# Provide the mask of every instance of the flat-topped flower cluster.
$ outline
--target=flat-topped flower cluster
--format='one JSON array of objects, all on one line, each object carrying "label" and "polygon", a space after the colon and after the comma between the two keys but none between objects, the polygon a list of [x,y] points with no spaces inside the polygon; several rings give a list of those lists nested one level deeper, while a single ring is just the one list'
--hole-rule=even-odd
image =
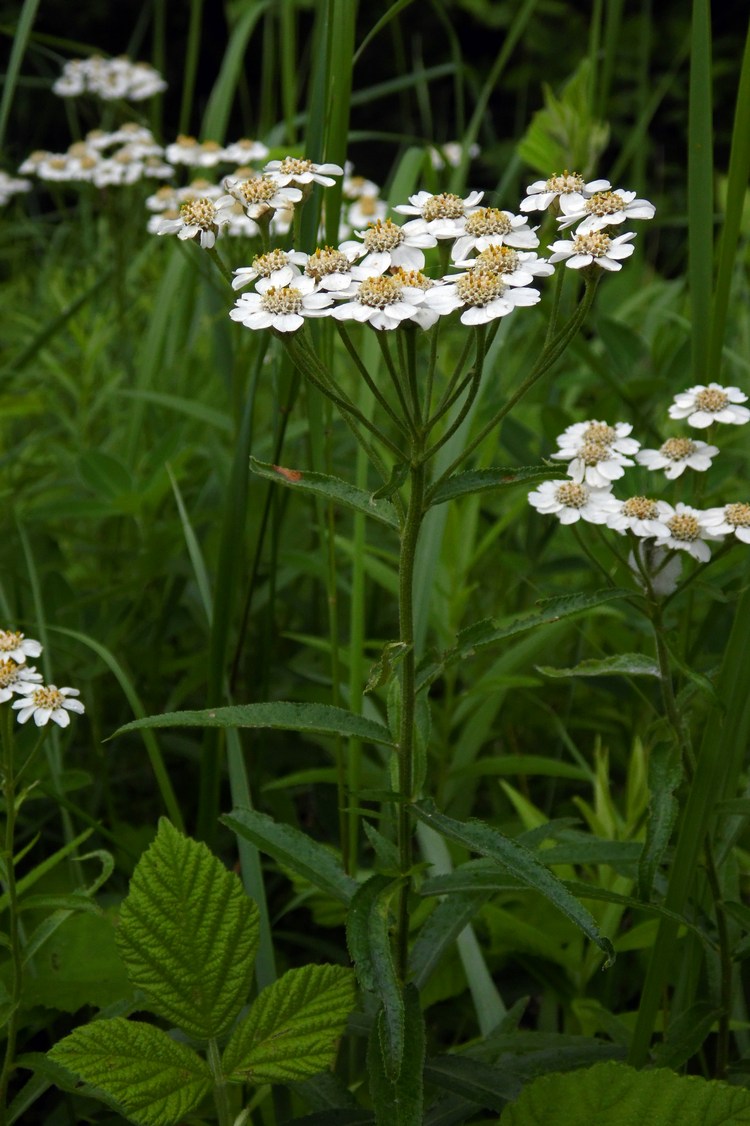
[{"label": "flat-topped flower cluster", "polygon": [[[651,541],[653,547],[670,551],[685,551],[703,563],[711,558],[710,541],[732,537],[750,544],[750,502],[740,501],[702,510],[682,502],[672,503],[650,495],[634,495],[624,499],[616,497],[612,486],[635,464],[662,473],[667,480],[675,480],[688,471],[706,471],[720,448],[698,439],[681,436],[668,438],[658,449],[642,449],[639,442],[630,436],[632,427],[621,421],[613,425],[593,419],[570,426],[557,438],[558,450],[550,457],[567,463],[567,479],[546,481],[528,495],[530,503],[542,513],[556,515],[562,524],[573,524],[581,520],[607,527],[640,540]],[[676,395],[668,413],[672,419],[687,419],[689,425],[701,430],[715,423],[742,425],[750,420],[750,410],[742,405],[748,398],[738,387],[724,387],[714,382],[707,385],[696,385]]]},{"label": "flat-topped flower cluster", "polygon": [[0,703],[6,703],[14,697],[11,707],[16,710],[19,723],[25,724],[32,716],[37,727],[45,726],[51,720],[62,728],[70,724],[70,712],[82,714],[85,710],[84,705],[76,698],[80,694],[77,689],[68,687],[58,688],[54,685],[43,685],[41,673],[28,664],[28,658],[35,659],[42,654],[42,646],[37,640],[25,637],[24,633],[8,630],[0,630]]},{"label": "flat-topped flower cluster", "polygon": [[168,84],[154,67],[145,62],[133,62],[126,56],[107,58],[100,56],[92,56],[85,59],[70,60],[64,64],[62,74],[53,84],[53,92],[62,97],[75,97],[88,93],[108,101],[117,100],[142,101],[166,90]]},{"label": "flat-topped flower cluster", "polygon": [[[613,237],[610,233],[628,218],[652,218],[654,206],[602,180],[586,183],[581,176],[567,173],[540,184],[532,184],[518,214],[486,204],[479,190],[465,195],[421,191],[391,209],[395,217],[380,213],[335,246],[317,247],[311,255],[299,250],[265,249],[248,265],[235,270],[235,289],[254,282],[254,292],[240,296],[229,316],[249,328],[296,332],[308,317],[332,316],[336,321],[366,323],[377,330],[392,330],[407,322],[428,330],[441,316],[459,311],[462,324],[478,326],[508,315],[518,307],[535,305],[542,296],[533,283],[554,273],[554,263],[565,260],[570,267],[598,266],[613,272],[633,251],[634,232]],[[302,207],[314,182],[329,187],[344,171],[338,166],[290,156],[269,162],[259,175],[225,177],[223,195],[213,192],[182,201],[178,216],[163,217],[151,227],[158,234],[177,234],[180,239],[197,239],[203,248],[212,248],[220,234],[237,221],[238,210],[245,220],[269,227],[277,214]],[[539,257],[537,228],[530,226],[527,213],[555,203],[561,228],[582,220],[573,242],[554,241],[550,258]],[[454,271],[434,278],[426,270],[426,252],[450,243],[449,251],[433,256],[443,262],[451,259]]]}]

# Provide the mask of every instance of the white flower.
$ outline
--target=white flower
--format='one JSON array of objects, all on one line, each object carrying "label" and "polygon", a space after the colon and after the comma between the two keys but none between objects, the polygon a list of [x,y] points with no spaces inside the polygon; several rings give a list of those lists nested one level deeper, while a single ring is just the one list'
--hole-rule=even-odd
[{"label": "white flower", "polygon": [[706,523],[706,513],[695,509],[680,502],[674,507],[663,501],[659,501],[659,520],[667,527],[667,533],[655,537],[655,546],[686,551],[701,562],[707,562],[712,554],[705,539],[718,540],[721,536],[711,532]]},{"label": "white flower", "polygon": [[712,446],[702,441],[685,438],[669,438],[658,450],[652,449],[641,450],[636,456],[637,463],[651,469],[664,469],[667,479],[674,479],[680,476],[687,467],[703,472],[710,467],[713,458],[719,451],[718,447]]},{"label": "white flower", "polygon": [[636,440],[628,437],[632,430],[632,425],[618,421],[614,426],[599,420],[588,420],[570,425],[557,439],[558,448],[573,458],[584,443],[595,442],[603,443],[619,454],[630,455],[637,453],[641,444]]},{"label": "white flower", "polygon": [[703,524],[713,535],[728,535],[733,534],[742,542],[750,544],[750,504],[742,502],[736,502],[720,507],[708,509],[703,514]]},{"label": "white flower", "polygon": [[457,262],[465,258],[473,250],[483,251],[494,245],[504,245],[518,249],[531,250],[539,246],[539,240],[534,229],[530,228],[526,217],[496,208],[479,207],[472,210],[466,219],[463,231],[456,240],[451,252],[452,259]]},{"label": "white flower", "polygon": [[460,319],[463,324],[472,325],[485,324],[492,320],[509,314],[518,306],[532,306],[542,298],[538,290],[526,287],[516,288],[507,285],[501,274],[486,270],[473,269],[456,277],[455,282],[430,290],[425,296],[425,304],[442,315],[446,315],[460,308],[465,307]]},{"label": "white flower", "polygon": [[353,253],[353,259],[362,257],[361,267],[374,274],[379,274],[394,266],[410,270],[421,270],[425,261],[423,249],[437,246],[437,238],[425,231],[423,224],[418,221],[407,222],[401,227],[389,219],[376,221],[365,230],[356,232],[363,242],[347,241],[342,243],[339,249],[345,253]]},{"label": "white flower", "polygon": [[356,230],[386,219],[388,210],[387,204],[377,196],[361,195],[351,205],[346,214],[346,223],[352,229]]},{"label": "white flower", "polygon": [[601,441],[589,440],[580,444],[571,460],[570,451],[564,449],[551,455],[551,459],[559,459],[569,461],[567,473],[577,483],[585,483],[594,487],[610,487],[612,482],[624,476],[624,466],[632,466],[635,462],[613,449],[611,445]]},{"label": "white flower", "polygon": [[[458,168],[462,160],[464,149],[464,143],[457,141],[443,143],[438,146],[429,146],[428,152],[433,169],[440,170],[446,167]],[[480,146],[476,143],[472,143],[468,149],[468,155],[470,159],[476,158],[480,153]]]},{"label": "white flower", "polygon": [[[480,270],[487,270],[501,275],[506,284],[513,286],[526,286],[532,284],[536,277],[553,275],[554,266],[533,252],[524,252],[515,250],[508,246],[492,244],[481,251],[475,259],[456,261],[457,266]],[[456,245],[463,240],[457,240]],[[447,280],[451,280],[449,275]]]},{"label": "white flower", "polygon": [[45,726],[50,719],[61,727],[67,727],[70,722],[70,711],[81,714],[85,711],[84,705],[74,697],[80,695],[79,690],[68,687],[58,689],[55,685],[43,686],[30,685],[23,690],[24,694],[13,702],[12,708],[19,711],[18,722],[24,725],[32,716],[37,727]]},{"label": "white flower", "polygon": [[578,191],[560,197],[560,214],[558,222],[561,229],[566,228],[583,219],[577,230],[577,234],[587,234],[622,223],[627,219],[652,219],[655,213],[655,205],[644,199],[636,199],[636,193],[617,189],[596,192],[588,198]]},{"label": "white flower", "polygon": [[224,200],[233,203],[230,197],[223,197],[215,202],[206,197],[182,202],[178,219],[161,218],[154,228],[158,235],[177,234],[179,239],[184,240],[198,238],[202,248],[210,248],[214,246],[219,227],[228,223],[230,218],[225,207],[220,206]]},{"label": "white flower", "polygon": [[7,702],[14,693],[27,693],[31,682],[41,682],[42,678],[41,674],[37,672],[35,667],[30,667],[25,664],[20,664],[13,660],[0,660],[0,702]]},{"label": "white flower", "polygon": [[241,295],[228,315],[234,320],[251,329],[273,328],[280,332],[294,332],[303,325],[305,317],[325,316],[332,301],[331,295],[323,292],[315,292],[315,282],[311,277],[293,277],[287,285],[274,285],[270,277],[261,279],[257,284],[255,293]]},{"label": "white flower", "polygon": [[604,488],[593,488],[588,485],[567,480],[542,481],[538,489],[528,494],[529,503],[542,513],[556,515],[562,524],[572,524],[580,519],[597,524],[605,524],[616,502],[610,491]]},{"label": "white flower", "polygon": [[0,630],[0,659],[14,661],[19,664],[25,663],[27,656],[35,658],[41,655],[42,647],[38,641],[30,638],[25,638],[23,633],[4,630]]},{"label": "white flower", "polygon": [[347,162],[342,188],[343,197],[349,200],[358,200],[364,197],[375,201],[380,195],[381,189],[376,183],[360,176],[352,176],[351,171],[352,166]]},{"label": "white flower", "polygon": [[253,281],[258,277],[269,278],[273,286],[285,286],[292,278],[301,274],[300,266],[304,266],[307,261],[308,256],[303,252],[275,249],[269,252],[255,256],[250,266],[235,269],[232,284],[233,289],[237,290]]},{"label": "white flower", "polygon": [[464,199],[452,193],[431,194],[425,190],[409,197],[409,204],[395,206],[394,210],[399,213],[418,216],[423,230],[438,239],[454,239],[463,234],[468,214],[480,203],[484,193],[473,191]]},{"label": "white flower", "polygon": [[11,177],[3,171],[0,171],[0,206],[7,204],[14,194],[27,192],[31,189],[32,185],[30,181],[25,179]]},{"label": "white flower", "polygon": [[617,500],[616,507],[610,515],[607,522],[609,527],[621,533],[628,531],[641,538],[645,538],[669,534],[669,530],[661,518],[661,511],[658,500],[643,496],[634,496],[624,500]]},{"label": "white flower", "polygon": [[278,210],[287,208],[301,201],[302,193],[299,188],[282,186],[270,176],[264,175],[241,180],[226,176],[223,182],[224,189],[235,200],[240,203],[249,217],[256,220],[265,215],[270,210]]},{"label": "white flower", "polygon": [[227,162],[239,165],[245,165],[254,161],[258,161],[266,158],[269,151],[266,145],[259,141],[248,138],[243,138],[227,146],[223,149],[223,159]]},{"label": "white flower", "polygon": [[395,276],[369,276],[360,281],[354,281],[348,289],[337,293],[336,296],[347,300],[333,309],[331,315],[338,320],[352,320],[362,323],[368,323],[374,328],[380,330],[394,330],[405,320],[414,318],[425,297],[425,291],[417,286],[405,285]]},{"label": "white flower", "polygon": [[290,184],[305,185],[316,183],[326,187],[332,187],[335,182],[334,176],[343,175],[343,170],[339,165],[331,163],[317,164],[306,158],[296,158],[288,156],[281,160],[274,160],[267,163],[263,170],[264,174],[274,179],[280,187],[285,187]]},{"label": "white flower", "polygon": [[536,181],[527,187],[527,195],[521,203],[519,208],[524,212],[546,210],[552,202],[556,199],[573,192],[588,196],[596,192],[608,190],[611,186],[608,180],[596,180],[586,183],[581,175],[576,173],[570,173],[566,170],[562,175],[555,175],[544,181]]},{"label": "white flower", "polygon": [[635,248],[629,243],[636,236],[634,231],[613,238],[601,231],[588,234],[577,234],[570,240],[559,240],[552,243],[550,248],[553,252],[548,261],[553,263],[566,260],[566,266],[578,269],[594,264],[609,271],[619,271],[621,267],[621,260],[631,256]]},{"label": "white flower", "polygon": [[139,101],[166,90],[167,84],[159,73],[150,64],[139,62],[133,63],[126,57],[107,59],[97,56],[81,60],[71,60],[64,64],[62,75],[53,84],[53,92],[62,97],[77,96],[86,92],[92,93],[106,100],[125,99]]},{"label": "white flower", "polygon": [[201,147],[196,138],[190,135],[178,134],[176,141],[166,146],[165,153],[166,159],[172,164],[181,164],[192,166],[197,164],[200,155]]},{"label": "white flower", "polygon": [[713,382],[708,385],[696,385],[675,396],[673,404],[669,409],[669,416],[674,419],[687,419],[689,425],[698,428],[706,428],[714,422],[730,423],[741,425],[750,420],[750,409],[739,405],[747,400],[747,396],[738,387],[724,387],[717,383]]},{"label": "white flower", "polygon": [[360,280],[372,271],[366,271],[361,268],[352,269],[352,263],[356,256],[355,243],[346,250],[346,244],[342,244],[338,249],[327,246],[318,248],[307,258],[304,269],[305,275],[313,279],[318,289],[333,292],[341,292],[349,288],[353,280]]}]

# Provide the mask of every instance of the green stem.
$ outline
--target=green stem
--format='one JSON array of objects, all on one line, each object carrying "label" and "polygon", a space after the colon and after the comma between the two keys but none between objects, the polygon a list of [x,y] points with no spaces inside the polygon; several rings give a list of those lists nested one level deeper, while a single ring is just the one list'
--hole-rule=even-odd
[{"label": "green stem", "polygon": [[233,280],[233,276],[231,272],[224,262],[216,246],[206,248],[209,256],[223,278],[226,281],[231,285]]},{"label": "green stem", "polygon": [[456,396],[465,385],[467,380],[461,380],[460,388],[456,390],[460,378],[471,349],[472,341],[472,333],[467,333],[466,341],[453,373],[444,390],[434,415],[429,416],[429,402],[427,407],[428,419],[426,430],[429,433],[435,424],[450,407]]},{"label": "green stem", "polygon": [[[476,335],[476,354],[474,367],[470,375],[469,385],[470,389],[456,417],[437,441],[424,453],[423,458],[426,463],[440,448],[447,443],[460,427],[470,410],[479,391],[486,354],[486,326],[479,326]],[[462,389],[466,381],[463,381],[457,392]]]},{"label": "green stem", "polygon": [[393,362],[387,338],[387,330],[375,330],[377,339],[386,367],[397,394],[409,433],[414,437],[416,433],[415,421],[405,396],[401,380]]},{"label": "green stem", "polygon": [[10,1078],[15,1067],[15,1052],[18,1029],[23,979],[23,966],[20,942],[18,901],[14,865],[14,842],[16,814],[16,784],[14,774],[14,741],[12,731],[13,716],[9,708],[4,708],[0,723],[2,729],[3,777],[3,791],[6,809],[6,816],[3,852],[9,915],[8,934],[11,973],[10,992],[10,1015],[7,1023],[5,1056],[0,1077],[0,1126],[5,1126],[7,1119],[7,1095]]},{"label": "green stem", "polygon": [[376,400],[398,427],[401,432],[405,432],[403,421],[393,409],[372,378],[360,357],[345,327],[340,321],[336,320],[335,324],[339,334],[351,358],[371,392]]},{"label": "green stem", "polygon": [[216,1038],[209,1039],[207,1055],[214,1082],[213,1092],[219,1126],[231,1126],[232,1121],[226,1080],[221,1063],[221,1055]]}]

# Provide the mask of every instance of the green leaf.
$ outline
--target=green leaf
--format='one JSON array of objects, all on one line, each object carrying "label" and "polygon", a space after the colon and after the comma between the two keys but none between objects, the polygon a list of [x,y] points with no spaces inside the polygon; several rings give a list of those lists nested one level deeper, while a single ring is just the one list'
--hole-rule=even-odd
[{"label": "green leaf", "polygon": [[329,965],[308,965],[299,969],[289,970],[277,981],[262,991],[253,1004],[247,1017],[235,1030],[224,1052],[223,1069],[230,1080],[258,1084],[300,1080],[329,1068],[334,1060],[338,1041],[355,1003],[354,973],[345,967]]},{"label": "green leaf", "polygon": [[250,468],[257,475],[295,490],[325,497],[353,510],[369,516],[390,527],[397,529],[399,525],[396,510],[387,499],[379,499],[373,494],[350,484],[343,479],[310,471],[294,470],[262,462],[251,456]]},{"label": "green leaf", "polygon": [[276,702],[220,707],[197,711],[182,711],[146,717],[132,721],[118,728],[114,735],[149,727],[175,727],[186,726],[230,728],[239,727],[293,730],[318,734],[352,736],[393,747],[394,740],[387,728],[381,724],[332,705],[313,703],[300,703],[280,701]]},{"label": "green leaf", "polygon": [[388,684],[393,676],[395,670],[412,647],[400,641],[386,643],[378,660],[371,668],[366,686],[363,691],[367,693]]},{"label": "green leaf", "polygon": [[448,948],[471,921],[492,893],[485,889],[481,891],[449,896],[435,908],[421,928],[410,953],[410,969],[417,987],[422,989]]},{"label": "green leaf", "polygon": [[668,1033],[663,1041],[655,1045],[653,1051],[654,1061],[657,1066],[669,1068],[673,1070],[679,1069],[701,1050],[705,1041],[716,1025],[721,1015],[721,1011],[707,1001],[698,1001],[669,1023]]},{"label": "green leaf", "polygon": [[584,781],[591,781],[591,772],[573,764],[539,755],[510,754],[484,758],[452,772],[453,776],[458,778],[471,777],[517,775],[530,776],[540,775],[548,777],[561,777]]},{"label": "green leaf", "polygon": [[601,659],[588,659],[571,668],[557,668],[546,666],[535,666],[539,672],[549,677],[562,678],[577,676],[585,677],[622,675],[629,676],[650,676],[658,678],[660,674],[657,662],[638,653],[624,653]]},{"label": "green leaf", "polygon": [[661,744],[652,749],[649,756],[648,773],[648,784],[650,799],[646,838],[640,859],[638,872],[639,892],[642,898],[649,900],[655,875],[669,842],[679,809],[675,793],[682,780],[683,772],[679,754],[672,746]]},{"label": "green leaf", "polygon": [[259,913],[255,903],[248,899],[237,876],[227,870],[204,844],[182,836],[165,818],[161,818],[155,840],[141,858],[133,874],[128,895],[122,905],[117,940],[132,982],[144,992],[156,1011],[194,1037],[206,1040],[226,1034],[247,999],[252,982],[259,935]]},{"label": "green leaf", "polygon": [[404,1048],[404,1002],[401,987],[396,974],[390,940],[389,902],[404,881],[398,879],[394,880],[382,875],[373,875],[362,885],[352,900],[347,921],[347,941],[360,983],[365,990],[376,993],[383,1007],[383,1024],[384,1034],[383,1051],[387,1073],[392,1081],[397,1080],[401,1067]]},{"label": "green leaf", "polygon": [[401,486],[407,479],[409,474],[410,464],[408,460],[402,462],[394,463],[389,480],[383,485],[371,494],[371,501],[390,498]]},{"label": "green leaf", "polygon": [[174,1040],[155,1026],[118,1017],[110,1020],[99,1020],[78,1028],[50,1050],[49,1057],[120,1105],[130,1120],[143,1126],[174,1126],[194,1110],[212,1088],[212,1078],[208,1065],[185,1044]]},{"label": "green leaf", "polygon": [[529,484],[559,475],[559,467],[531,466],[529,467],[498,467],[467,471],[455,474],[439,484],[428,496],[428,503],[434,505],[447,502],[459,497],[497,489],[518,484]]},{"label": "green leaf", "polygon": [[615,956],[610,941],[599,934],[595,921],[589,912],[541,862],[536,856],[521,844],[478,820],[461,822],[440,813],[432,800],[415,803],[413,808],[418,818],[446,838],[451,839],[499,863],[526,886],[539,892],[581,929],[606,955],[609,965]]},{"label": "green leaf", "polygon": [[575,170],[588,178],[605,148],[609,137],[609,129],[607,125],[594,119],[591,112],[590,84],[593,79],[590,60],[586,57],[566,84],[560,98],[555,95],[549,86],[544,85],[544,108],[535,113],[525,135],[517,146],[518,155],[523,161],[546,177],[567,169]]},{"label": "green leaf", "polygon": [[638,1071],[618,1062],[605,1062],[588,1069],[561,1074],[544,1075],[525,1087],[517,1102],[505,1108],[498,1126],[594,1126],[631,1126],[635,1123],[678,1123],[682,1126],[736,1126],[750,1122],[750,1091],[694,1076],[678,1076],[666,1069]]},{"label": "green leaf", "polygon": [[343,903],[348,904],[357,890],[359,884],[344,872],[342,865],[334,852],[292,826],[276,822],[268,815],[249,809],[235,809],[231,814],[223,816],[219,820],[233,831],[322,891]]},{"label": "green leaf", "polygon": [[368,1056],[369,1085],[375,1111],[377,1126],[412,1126],[422,1122],[423,1106],[423,1072],[425,1052],[425,1030],[418,992],[414,985],[407,984],[404,991],[404,1053],[398,1078],[393,1078],[386,1053],[388,1040],[387,1015],[381,1006],[376,1016],[369,1041]]}]

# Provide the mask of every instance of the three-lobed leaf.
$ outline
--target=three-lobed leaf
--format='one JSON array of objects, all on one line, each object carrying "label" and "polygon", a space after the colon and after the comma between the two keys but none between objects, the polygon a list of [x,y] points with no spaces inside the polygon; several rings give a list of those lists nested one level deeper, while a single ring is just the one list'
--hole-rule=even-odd
[{"label": "three-lobed leaf", "polygon": [[223,1054],[223,1069],[229,1080],[257,1084],[301,1080],[329,1068],[334,1061],[337,1045],[355,1001],[354,972],[345,967],[330,965],[308,965],[301,968],[290,970],[259,994],[245,1019],[236,1027]]},{"label": "three-lobed leaf", "polygon": [[171,1126],[183,1120],[212,1090],[212,1077],[208,1064],[185,1044],[174,1040],[164,1032],[152,1025],[117,1017],[93,1022],[79,1027],[49,1050],[49,1057],[121,1107],[127,1117],[140,1126]]},{"label": "three-lobed leaf", "polygon": [[246,1001],[252,981],[259,934],[259,908],[247,897],[237,876],[227,870],[205,845],[183,836],[164,817],[159,823],[157,837],[136,866],[128,895],[122,904],[117,943],[132,982],[145,993],[154,1010],[192,1036],[204,1040],[226,1034]]}]

